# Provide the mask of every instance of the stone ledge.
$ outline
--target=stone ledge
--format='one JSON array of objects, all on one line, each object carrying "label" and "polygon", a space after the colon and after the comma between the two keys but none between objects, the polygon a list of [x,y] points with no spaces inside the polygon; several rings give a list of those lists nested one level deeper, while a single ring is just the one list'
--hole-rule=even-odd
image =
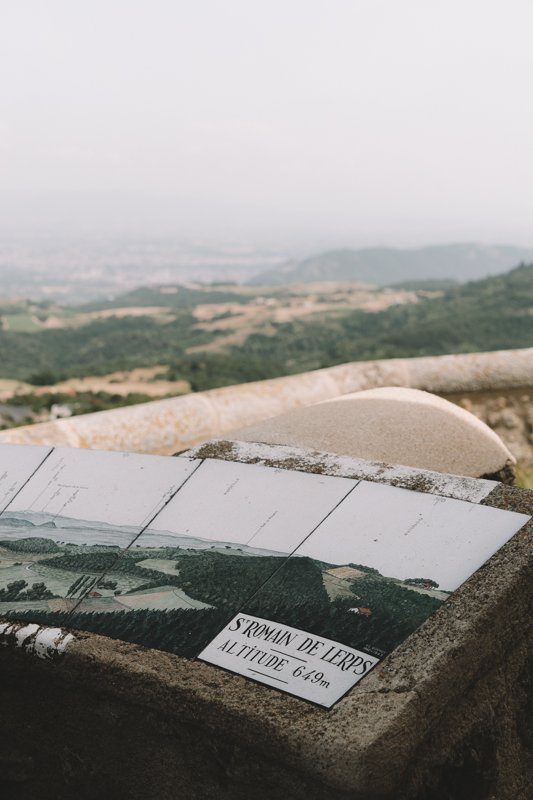
[{"label": "stone ledge", "polygon": [[364,460],[358,458],[281,445],[273,445],[259,442],[237,441],[222,439],[215,439],[179,454],[188,458],[214,458],[252,464],[262,464],[266,466],[361,480],[370,480],[406,489],[445,496],[450,498],[472,502],[479,502],[500,484],[495,481],[441,473],[404,466]]},{"label": "stone ledge", "polygon": [[169,454],[230,431],[296,408],[352,392],[383,386],[410,387],[440,394],[516,388],[533,386],[533,348],[515,350],[415,358],[354,362],[305,373],[222,388],[144,404],[7,430],[0,432],[0,441],[24,444],[45,444],[86,448]]}]

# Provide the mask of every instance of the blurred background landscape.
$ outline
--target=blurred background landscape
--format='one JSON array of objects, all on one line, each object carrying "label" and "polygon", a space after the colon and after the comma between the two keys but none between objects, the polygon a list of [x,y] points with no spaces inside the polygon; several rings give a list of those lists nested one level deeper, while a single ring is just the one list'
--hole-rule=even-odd
[{"label": "blurred background landscape", "polygon": [[[1,425],[6,427],[229,385],[311,370],[351,361],[533,347],[533,249],[468,244],[439,246],[411,250],[387,248],[330,251],[298,260],[259,251],[180,246],[173,242],[145,241],[65,244],[57,241],[35,254],[33,262],[21,245],[4,250],[0,310],[2,357],[0,365]],[[147,273],[151,284],[142,284]]]}]

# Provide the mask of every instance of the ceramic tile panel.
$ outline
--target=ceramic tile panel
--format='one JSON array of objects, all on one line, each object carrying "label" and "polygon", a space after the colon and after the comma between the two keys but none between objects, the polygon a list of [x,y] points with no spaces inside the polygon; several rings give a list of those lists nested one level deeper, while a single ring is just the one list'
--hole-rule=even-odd
[{"label": "ceramic tile panel", "polygon": [[4,510],[51,452],[53,448],[45,446],[17,445],[9,444],[0,444],[0,513]]},{"label": "ceramic tile panel", "polygon": [[128,547],[199,465],[199,461],[155,456],[61,448],[56,448],[14,497],[0,516],[0,614],[16,613],[19,618],[26,613],[34,618],[39,611],[48,622],[53,616],[71,611],[87,593],[102,603],[112,603],[115,593],[127,591],[136,584],[130,577],[112,571],[121,551]]},{"label": "ceramic tile panel", "polygon": [[352,480],[222,461],[207,460],[123,555],[119,564],[120,572],[139,582],[138,586],[115,596],[111,614],[105,618],[100,598],[86,597],[74,615],[73,624],[86,630],[96,626],[100,632],[192,657],[196,655],[250,595],[257,591],[301,543],[357,484]]},{"label": "ceramic tile panel", "polygon": [[240,611],[201,653],[199,658],[329,708],[428,618],[466,580],[521,528],[529,518],[525,515],[443,497],[363,481],[304,542],[264,586],[244,603]]}]

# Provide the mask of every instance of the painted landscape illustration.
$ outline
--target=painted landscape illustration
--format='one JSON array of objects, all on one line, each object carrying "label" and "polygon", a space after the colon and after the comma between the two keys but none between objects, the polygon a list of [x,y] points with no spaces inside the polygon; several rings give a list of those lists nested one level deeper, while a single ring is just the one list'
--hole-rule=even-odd
[{"label": "painted landscape illustration", "polygon": [[316,634],[381,658],[392,650],[439,608],[448,596],[514,533],[516,523],[509,515],[483,506],[377,484],[207,459],[199,465],[189,460],[56,449],[0,516],[0,616],[76,628],[195,658],[239,611]]},{"label": "painted landscape illustration", "polygon": [[[15,512],[0,519],[0,615],[59,625],[67,623],[72,626],[190,657],[195,656],[243,605],[249,614],[279,621],[379,655],[390,651],[433,612],[448,595],[430,579],[415,576],[404,581],[381,575],[375,568],[354,563],[340,565],[309,558],[221,541],[205,540],[163,532],[145,532],[129,550],[121,551],[119,543],[131,531],[117,529],[113,532],[105,523],[86,523],[66,518],[47,519],[46,515]],[[115,534],[118,544],[101,545],[97,542],[103,533],[107,542]]]}]

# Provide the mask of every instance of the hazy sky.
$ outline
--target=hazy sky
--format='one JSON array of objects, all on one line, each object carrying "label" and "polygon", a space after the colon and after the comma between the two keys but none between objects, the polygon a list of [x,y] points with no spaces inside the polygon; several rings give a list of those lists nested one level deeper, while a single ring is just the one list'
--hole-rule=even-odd
[{"label": "hazy sky", "polygon": [[471,240],[533,243],[533,105],[531,101],[533,6],[529,0],[238,0],[22,0],[0,4],[0,233],[36,232],[165,234],[305,241],[307,237],[345,244],[421,244],[434,241]]}]

